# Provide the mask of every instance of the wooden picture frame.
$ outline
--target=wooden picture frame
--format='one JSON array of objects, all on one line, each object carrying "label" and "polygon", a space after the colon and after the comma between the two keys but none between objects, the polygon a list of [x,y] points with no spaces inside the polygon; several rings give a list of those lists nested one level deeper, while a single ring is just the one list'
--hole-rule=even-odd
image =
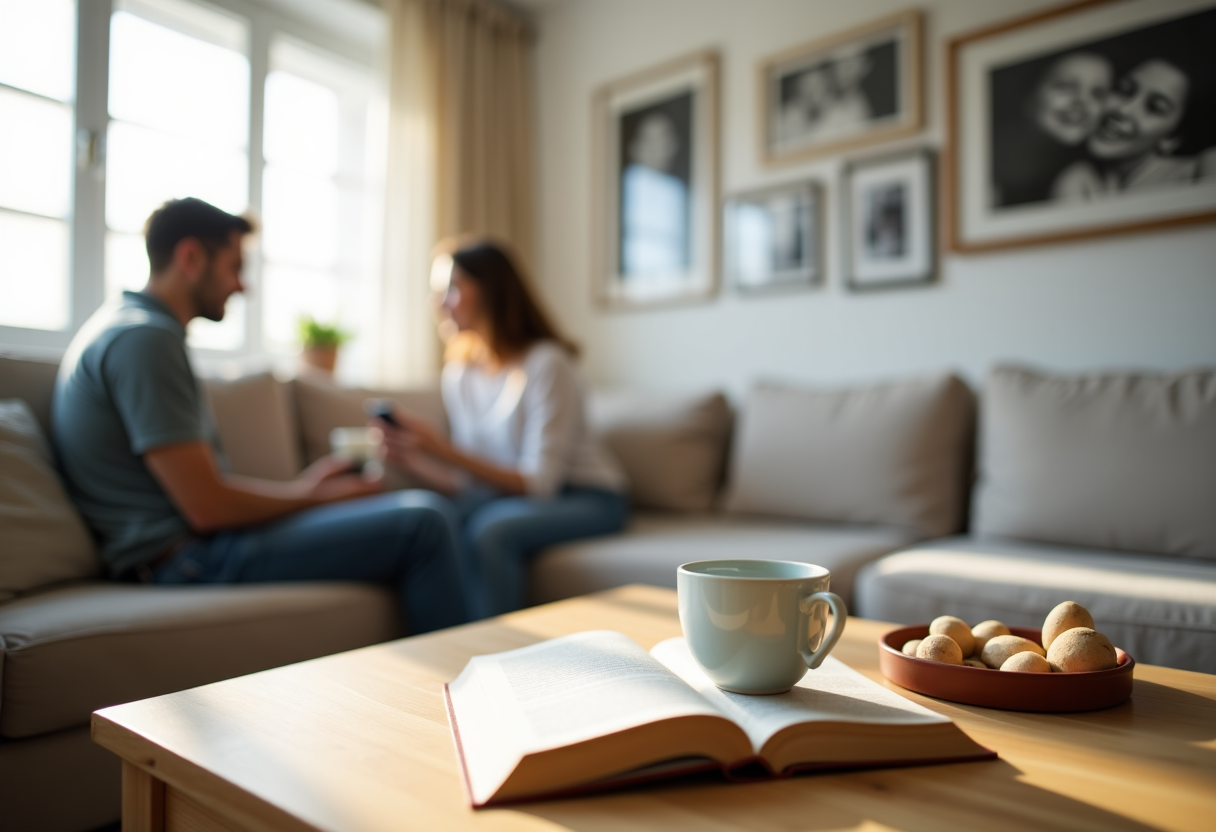
[{"label": "wooden picture frame", "polygon": [[774,289],[807,288],[823,282],[823,240],[822,235],[824,203],[821,187],[815,181],[804,180],[755,189],[733,195],[725,203],[723,210],[724,270],[729,284],[743,293],[763,292]]},{"label": "wooden picture frame", "polygon": [[[961,252],[977,252],[1179,226],[1216,219],[1216,116],[1216,63],[1210,56],[1216,37],[1216,0],[1083,0],[957,37],[948,44],[948,152],[945,185],[946,224],[950,249]],[[1153,97],[1171,109],[1172,127],[1157,114],[1145,119],[1148,98]]]},{"label": "wooden picture frame", "polygon": [[908,10],[829,37],[783,51],[763,61],[758,68],[759,140],[762,161],[768,165],[783,164],[916,133],[923,127],[923,70],[922,19],[919,10]]},{"label": "wooden picture frame", "polygon": [[842,227],[845,237],[843,256],[846,286],[853,291],[931,284],[935,280],[937,268],[937,244],[934,153],[927,149],[916,150],[852,161],[846,164],[842,189]]},{"label": "wooden picture frame", "polygon": [[715,51],[701,51],[603,86],[595,93],[593,124],[594,158],[592,228],[593,284],[596,301],[608,308],[633,308],[706,299],[718,290],[718,251],[719,57]]}]

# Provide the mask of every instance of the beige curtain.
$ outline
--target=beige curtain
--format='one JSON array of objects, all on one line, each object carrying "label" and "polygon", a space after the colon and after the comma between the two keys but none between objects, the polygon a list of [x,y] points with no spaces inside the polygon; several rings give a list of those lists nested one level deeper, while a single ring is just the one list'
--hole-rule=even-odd
[{"label": "beige curtain", "polygon": [[390,100],[382,328],[382,381],[391,387],[432,383],[439,369],[439,353],[429,301],[429,253],[436,240],[458,233],[490,234],[514,246],[525,268],[531,267],[534,241],[530,69],[531,35],[525,22],[486,0],[385,0],[391,26]]}]

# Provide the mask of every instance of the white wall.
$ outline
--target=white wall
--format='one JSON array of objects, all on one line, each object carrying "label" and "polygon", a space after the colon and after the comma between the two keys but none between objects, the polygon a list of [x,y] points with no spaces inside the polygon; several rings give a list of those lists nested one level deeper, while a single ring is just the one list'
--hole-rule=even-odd
[{"label": "white wall", "polygon": [[[585,346],[584,373],[595,384],[678,389],[724,388],[738,396],[757,378],[834,383],[951,367],[976,383],[996,361],[1015,360],[1063,371],[1118,367],[1174,369],[1216,362],[1216,225],[966,256],[943,254],[935,286],[858,294],[845,291],[841,277],[837,195],[841,157],[766,169],[759,161],[754,97],[756,65],[774,53],[909,7],[914,0],[565,0],[540,7],[537,60],[539,242],[538,281],[559,319]],[[805,177],[820,179],[827,193],[827,281],[817,288],[762,297],[741,296],[726,286],[708,303],[652,310],[606,311],[594,306],[590,278],[591,98],[598,85],[703,47],[717,47],[722,57],[722,194]],[[906,147],[944,145],[944,46],[954,36],[1052,4],[1049,0],[923,0],[926,28],[927,130],[909,139],[859,150],[854,156]]]}]

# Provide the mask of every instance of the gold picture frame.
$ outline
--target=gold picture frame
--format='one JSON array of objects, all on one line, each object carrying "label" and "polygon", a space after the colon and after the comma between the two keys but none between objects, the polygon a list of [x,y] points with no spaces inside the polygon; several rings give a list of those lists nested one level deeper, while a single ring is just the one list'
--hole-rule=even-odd
[{"label": "gold picture frame", "polygon": [[825,38],[782,51],[763,61],[758,68],[759,142],[761,160],[768,165],[785,164],[913,134],[923,129],[923,55],[922,14],[913,8]]},{"label": "gold picture frame", "polygon": [[[1008,21],[952,39],[947,46],[947,146],[944,183],[946,241],[953,251],[971,253],[1184,226],[1216,219],[1216,120],[1209,116],[1205,127],[1195,127],[1193,114],[1216,112],[1216,65],[1209,56],[1216,32],[1216,0],[1085,0]],[[1135,129],[1126,126],[1135,96],[1151,91],[1140,76],[1149,66],[1156,83],[1185,77],[1184,93],[1172,102],[1175,132],[1138,145],[1128,137],[1149,138],[1149,128],[1137,115]],[[1084,92],[1065,100],[1051,91],[1071,88]]]},{"label": "gold picture frame", "polygon": [[719,55],[707,49],[603,85],[593,98],[592,274],[595,300],[605,308],[625,309],[710,299],[718,290],[719,188]]}]

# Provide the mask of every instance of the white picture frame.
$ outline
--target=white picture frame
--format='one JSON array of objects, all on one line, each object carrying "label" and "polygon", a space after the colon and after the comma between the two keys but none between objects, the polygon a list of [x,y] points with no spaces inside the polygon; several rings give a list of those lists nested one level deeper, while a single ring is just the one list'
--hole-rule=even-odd
[{"label": "white picture frame", "polygon": [[850,289],[859,290],[931,284],[936,276],[937,257],[936,246],[934,155],[929,149],[919,149],[885,156],[853,161],[846,165],[842,194],[843,210],[845,282]]}]

